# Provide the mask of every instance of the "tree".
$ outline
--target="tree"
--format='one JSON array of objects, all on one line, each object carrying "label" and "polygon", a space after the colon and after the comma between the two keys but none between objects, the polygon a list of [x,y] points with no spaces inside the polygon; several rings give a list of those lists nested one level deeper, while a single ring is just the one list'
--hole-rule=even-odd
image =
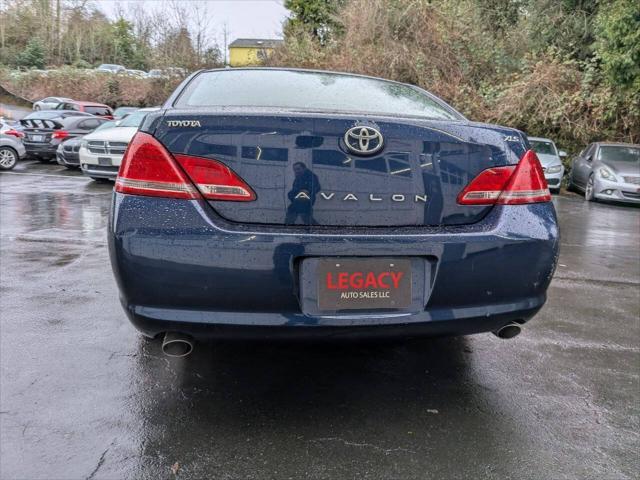
[{"label": "tree", "polygon": [[16,65],[24,67],[42,69],[45,67],[45,51],[41,42],[38,38],[34,37],[28,43],[24,51],[19,54],[16,59]]},{"label": "tree", "polygon": [[310,33],[323,44],[327,42],[331,36],[341,30],[340,24],[337,20],[337,11],[344,5],[344,0],[285,0],[284,6],[293,13],[285,26],[285,36],[298,30],[302,30]]},{"label": "tree", "polygon": [[135,53],[134,51],[135,39],[132,33],[132,25],[123,18],[119,18],[116,22],[113,23],[113,37],[114,59],[115,62],[128,66],[132,65]]},{"label": "tree", "polygon": [[613,85],[619,85],[623,87],[634,87],[640,90],[640,4],[635,0],[616,0],[607,9],[602,9],[596,20],[596,51],[608,80]]}]

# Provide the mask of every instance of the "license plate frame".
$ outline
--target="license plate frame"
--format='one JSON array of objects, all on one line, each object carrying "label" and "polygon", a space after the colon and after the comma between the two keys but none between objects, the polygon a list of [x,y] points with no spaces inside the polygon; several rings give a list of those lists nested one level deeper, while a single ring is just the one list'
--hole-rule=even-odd
[{"label": "license plate frame", "polygon": [[29,140],[36,143],[44,143],[45,141],[45,135],[42,135],[37,134],[33,135],[29,135]]},{"label": "license plate frame", "polygon": [[356,257],[352,258],[324,258],[318,260],[316,275],[317,307],[319,311],[352,311],[403,310],[409,308],[412,303],[413,270],[411,260],[406,258],[382,257]]},{"label": "license plate frame", "polygon": [[101,166],[112,166],[112,159],[108,157],[98,157],[98,164]]}]

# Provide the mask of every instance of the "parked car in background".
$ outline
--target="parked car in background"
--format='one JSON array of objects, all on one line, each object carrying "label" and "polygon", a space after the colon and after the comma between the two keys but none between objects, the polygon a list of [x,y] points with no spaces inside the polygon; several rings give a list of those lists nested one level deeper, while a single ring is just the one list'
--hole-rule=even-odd
[{"label": "parked car in background", "polygon": [[152,69],[147,73],[147,77],[152,78],[182,78],[187,77],[188,73],[186,69],[178,67],[169,67],[161,69]]},{"label": "parked car in background", "polygon": [[144,78],[147,76],[147,72],[146,72],[142,70],[130,69],[126,69],[124,73],[127,75],[140,78]]},{"label": "parked car in background", "polygon": [[26,151],[21,139],[21,137],[14,128],[5,128],[6,125],[2,122],[0,122],[0,170],[9,170],[13,169],[19,160],[25,157]]},{"label": "parked car in background", "polygon": [[370,77],[330,72],[281,69],[229,69],[199,71],[173,93],[159,112],[150,112],[131,142],[117,177],[109,224],[109,250],[124,309],[134,325],[150,338],[166,333],[163,349],[173,355],[189,354],[194,336],[257,336],[262,338],[454,335],[493,331],[501,338],[512,338],[543,305],[558,257],[559,235],[555,211],[539,160],[520,131],[511,128],[471,122],[440,99],[415,86]]},{"label": "parked car in background", "polygon": [[126,69],[124,66],[116,64],[100,64],[95,70],[98,72],[106,73],[117,74],[125,73]]},{"label": "parked car in background", "polygon": [[528,137],[531,147],[536,153],[543,168],[544,174],[550,190],[555,193],[559,193],[564,173],[564,167],[561,158],[566,157],[566,153],[558,150],[554,142],[550,139],[537,137]]},{"label": "parked car in background", "polygon": [[5,118],[0,118],[0,133],[3,134],[13,136],[20,139],[24,137],[24,133],[22,130],[22,125],[17,121],[9,120],[3,119]]},{"label": "parked car in background", "polygon": [[[59,145],[66,140],[79,136],[86,135],[94,130],[106,120],[90,115],[80,115],[66,116],[62,116],[43,118],[24,118],[19,122],[22,124],[25,135],[23,141],[27,154],[34,157],[43,162],[47,162],[56,157],[56,153]],[[50,112],[40,112],[41,114]]]},{"label": "parked car in background", "polygon": [[137,107],[122,106],[115,109],[113,113],[113,119],[116,120],[120,120],[124,118],[130,114],[140,109]]},{"label": "parked car in background", "polygon": [[151,69],[147,74],[148,79],[149,78],[167,78],[167,75],[160,69]]},{"label": "parked car in background", "polygon": [[113,119],[113,110],[108,105],[99,103],[83,101],[77,101],[72,101],[64,102],[55,107],[56,110],[69,110],[82,112],[97,116],[103,117],[109,119]]},{"label": "parked car in background", "polygon": [[115,179],[124,153],[131,139],[138,129],[139,125],[148,113],[158,110],[158,108],[143,108],[129,115],[112,128],[98,130],[84,137],[79,150],[79,157],[82,171],[92,179],[98,181]]},{"label": "parked car in background", "polygon": [[[58,147],[56,151],[56,159],[59,164],[71,169],[75,169],[80,168],[79,151],[84,135],[82,135],[63,141]],[[101,119],[96,119],[101,123],[92,131],[87,133],[91,133],[102,129],[114,127],[118,122]]]},{"label": "parked car in background", "polygon": [[589,145],[573,160],[569,180],[569,188],[583,191],[586,201],[609,200],[630,203],[640,203],[640,145],[609,142],[596,142]]},{"label": "parked car in background", "polygon": [[66,102],[70,102],[74,100],[64,97],[47,97],[35,102],[32,107],[34,111],[44,110],[48,110],[56,108],[60,104]]}]

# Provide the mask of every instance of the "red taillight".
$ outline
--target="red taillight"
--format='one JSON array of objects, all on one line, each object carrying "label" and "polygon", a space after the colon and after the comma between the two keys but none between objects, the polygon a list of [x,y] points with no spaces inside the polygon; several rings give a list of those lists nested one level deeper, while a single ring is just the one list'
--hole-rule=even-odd
[{"label": "red taillight", "polygon": [[231,170],[220,162],[205,158],[181,155],[172,156],[161,143],[149,134],[138,132],[133,138],[126,151],[118,174],[115,191],[135,195],[154,196],[187,199],[207,198],[217,200],[248,201],[256,199],[255,193]]},{"label": "red taillight", "polygon": [[57,139],[63,139],[69,137],[69,132],[62,130],[57,130],[52,133],[52,138]]},{"label": "red taillight", "polygon": [[551,201],[551,197],[542,168],[535,152],[528,150],[516,166],[495,167],[483,171],[468,184],[458,196],[458,203],[464,205],[520,204],[526,204]]},{"label": "red taillight", "polygon": [[14,137],[21,138],[22,138],[26,135],[22,132],[18,131],[14,129],[10,129],[4,132],[7,135],[16,136]]},{"label": "red taillight", "polygon": [[212,159],[176,154],[175,158],[184,169],[199,190],[206,199],[216,200],[239,201],[252,201],[256,199],[256,195],[253,191],[238,175],[225,165]]},{"label": "red taillight", "polygon": [[133,195],[153,196],[186,199],[196,199],[201,197],[167,150],[153,136],[139,131],[131,141],[124,155],[115,184],[115,191]]}]

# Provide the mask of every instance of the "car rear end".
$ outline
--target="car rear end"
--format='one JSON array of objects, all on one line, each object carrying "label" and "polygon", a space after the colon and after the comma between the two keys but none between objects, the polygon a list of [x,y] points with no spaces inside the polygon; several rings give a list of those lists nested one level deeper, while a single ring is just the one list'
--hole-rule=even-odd
[{"label": "car rear end", "polygon": [[113,111],[110,107],[104,104],[88,103],[82,103],[82,111],[86,113],[110,120],[114,119]]},{"label": "car rear end", "polygon": [[[131,143],[117,179],[109,227],[110,254],[124,309],[135,326],[148,336],[174,331],[196,336],[312,337],[462,334],[494,330],[526,322],[543,306],[558,255],[558,231],[555,213],[539,162],[520,131],[469,122],[439,100],[400,84],[361,77],[314,73],[318,78],[236,77],[213,82],[234,101],[234,87],[246,92],[247,80],[264,100],[288,102],[265,94],[270,82],[302,83],[288,92],[320,92],[337,101],[336,92],[360,92],[380,99],[368,101],[372,111],[352,112],[327,104],[308,109],[262,105],[256,108],[209,105],[192,77],[169,101],[167,110],[150,114]],[[419,103],[426,115],[396,115],[395,106],[377,107],[387,101],[406,112]],[[253,98],[245,101],[254,106],[261,100]]]},{"label": "car rear end", "polygon": [[43,160],[49,160],[55,158],[57,148],[60,143],[68,138],[68,133],[64,128],[62,116],[46,119],[33,118],[20,120],[24,136],[22,139],[27,155]]}]

